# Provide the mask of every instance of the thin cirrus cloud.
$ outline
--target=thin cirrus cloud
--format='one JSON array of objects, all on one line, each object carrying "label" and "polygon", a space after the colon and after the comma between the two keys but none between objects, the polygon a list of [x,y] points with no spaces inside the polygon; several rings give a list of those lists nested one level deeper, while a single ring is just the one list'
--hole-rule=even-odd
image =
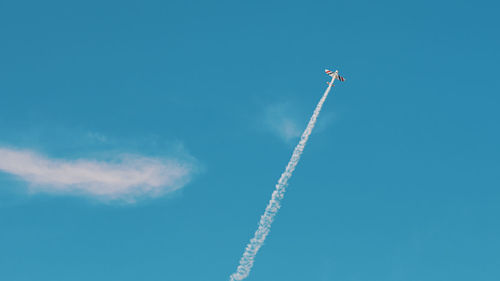
[{"label": "thin cirrus cloud", "polygon": [[[301,119],[307,116],[307,113],[302,112],[301,108],[302,107],[293,102],[283,102],[271,104],[265,107],[263,117],[263,122],[268,131],[274,134],[288,144],[292,144],[301,136],[302,132],[306,125]],[[327,111],[322,113],[322,119],[318,122],[315,132],[317,133],[322,131],[334,121],[336,115]]]},{"label": "thin cirrus cloud", "polygon": [[289,142],[298,138],[301,134],[300,122],[298,122],[296,113],[297,111],[292,104],[288,103],[278,103],[266,107],[264,117],[265,115],[265,122],[269,130],[286,142]]},{"label": "thin cirrus cloud", "polygon": [[179,189],[189,182],[194,172],[194,165],[189,161],[184,161],[177,159],[162,159],[133,155],[123,155],[116,161],[108,162],[82,159],[74,160],[52,159],[30,150],[22,150],[0,147],[0,171],[14,175],[29,183],[30,192],[40,192],[62,194],[79,194],[101,199],[120,200],[131,202],[143,197],[156,197]]}]

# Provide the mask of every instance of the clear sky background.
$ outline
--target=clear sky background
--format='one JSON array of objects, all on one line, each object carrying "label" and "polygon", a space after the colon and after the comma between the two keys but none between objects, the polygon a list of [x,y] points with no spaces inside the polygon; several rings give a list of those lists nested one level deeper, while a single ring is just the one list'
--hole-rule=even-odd
[{"label": "clear sky background", "polygon": [[[248,281],[385,281],[500,280],[500,154],[498,66],[500,62],[499,5],[494,1],[80,1],[0,1],[0,149],[37,155],[38,164],[86,162],[115,165],[123,154],[190,164],[190,170],[176,191],[119,198],[58,189],[67,187],[4,171],[0,173],[0,281],[83,281],[136,280],[161,281],[227,280],[234,270],[300,134],[326,86],[324,68],[338,69],[348,80],[334,88],[290,184],[283,206]],[[21,162],[15,169],[30,168]],[[14,165],[4,157],[0,163]]]}]

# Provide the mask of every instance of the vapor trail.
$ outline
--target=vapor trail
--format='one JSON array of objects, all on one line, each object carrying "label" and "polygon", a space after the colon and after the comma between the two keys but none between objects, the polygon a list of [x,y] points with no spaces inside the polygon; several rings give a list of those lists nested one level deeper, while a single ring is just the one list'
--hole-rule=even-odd
[{"label": "vapor trail", "polygon": [[230,277],[230,281],[243,280],[248,276],[253,265],[255,257],[258,251],[263,244],[270,230],[275,217],[280,208],[282,200],[284,196],[288,182],[300,159],[302,153],[307,143],[309,137],[315,125],[317,118],[330,91],[337,74],[334,74],[330,83],[316,107],[305,130],[302,135],[300,141],[294,150],[290,160],[287,165],[278,182],[275,189],[272,194],[272,197],[267,206],[264,213],[261,217],[257,230],[247,246],[240,261],[236,271]]}]

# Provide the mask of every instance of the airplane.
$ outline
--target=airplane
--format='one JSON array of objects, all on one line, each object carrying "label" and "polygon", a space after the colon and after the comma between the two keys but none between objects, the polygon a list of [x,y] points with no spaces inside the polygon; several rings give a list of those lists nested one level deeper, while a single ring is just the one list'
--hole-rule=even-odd
[{"label": "airplane", "polygon": [[337,70],[334,72],[331,71],[327,69],[325,69],[325,73],[331,77],[332,77],[332,81],[330,82],[325,82],[329,85],[334,86],[333,83],[335,80],[336,79],[343,82],[345,81],[345,78],[339,75]]}]

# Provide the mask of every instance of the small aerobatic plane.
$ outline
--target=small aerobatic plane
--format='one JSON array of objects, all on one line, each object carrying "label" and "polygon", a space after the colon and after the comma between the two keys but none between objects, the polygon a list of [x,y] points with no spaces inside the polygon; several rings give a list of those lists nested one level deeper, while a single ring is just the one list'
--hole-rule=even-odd
[{"label": "small aerobatic plane", "polygon": [[327,69],[325,69],[325,73],[331,77],[332,77],[332,81],[330,82],[325,82],[329,85],[335,86],[333,84],[333,83],[335,80],[336,79],[343,82],[344,80],[345,82],[345,78],[339,75],[337,70],[334,72],[331,71]]}]

